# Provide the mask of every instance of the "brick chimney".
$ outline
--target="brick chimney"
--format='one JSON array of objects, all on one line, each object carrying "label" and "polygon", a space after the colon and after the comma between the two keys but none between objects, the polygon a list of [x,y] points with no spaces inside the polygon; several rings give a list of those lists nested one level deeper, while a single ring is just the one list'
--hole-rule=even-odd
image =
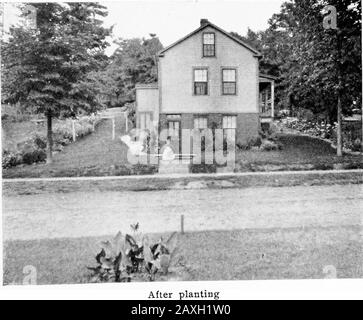
[{"label": "brick chimney", "polygon": [[208,19],[201,19],[200,23],[202,28],[204,26],[208,24],[209,24],[209,23]]}]

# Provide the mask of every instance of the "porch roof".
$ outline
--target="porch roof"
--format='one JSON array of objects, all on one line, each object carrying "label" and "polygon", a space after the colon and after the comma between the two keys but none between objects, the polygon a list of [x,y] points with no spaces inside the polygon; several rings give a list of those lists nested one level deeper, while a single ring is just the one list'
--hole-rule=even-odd
[{"label": "porch roof", "polygon": [[141,89],[158,89],[158,83],[151,83],[147,84],[137,84],[135,87],[135,89],[139,90],[139,89],[143,90]]},{"label": "porch roof", "polygon": [[278,78],[274,76],[270,75],[268,75],[260,73],[259,77],[259,81],[260,83],[267,82],[275,82]]}]

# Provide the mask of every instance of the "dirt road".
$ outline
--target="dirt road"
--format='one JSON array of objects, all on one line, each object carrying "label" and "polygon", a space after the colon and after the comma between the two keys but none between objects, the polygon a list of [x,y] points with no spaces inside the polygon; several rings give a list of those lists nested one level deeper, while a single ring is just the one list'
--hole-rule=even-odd
[{"label": "dirt road", "polygon": [[3,222],[4,240],[22,240],[71,237],[100,236],[114,234],[118,231],[128,232],[130,224],[140,222],[142,232],[162,232],[180,230],[180,215],[185,214],[185,231],[249,229],[261,229],[317,226],[321,227],[340,226],[362,226],[363,218],[363,185],[331,186],[233,189],[213,190],[185,190],[175,191],[78,193],[5,196],[3,200]]}]

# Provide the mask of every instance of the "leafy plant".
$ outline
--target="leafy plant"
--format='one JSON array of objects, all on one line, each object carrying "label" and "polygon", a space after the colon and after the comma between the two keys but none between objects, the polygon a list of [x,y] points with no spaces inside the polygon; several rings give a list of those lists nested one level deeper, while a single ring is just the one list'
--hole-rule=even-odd
[{"label": "leafy plant", "polygon": [[261,149],[261,150],[266,151],[275,151],[282,150],[282,145],[276,142],[269,140],[265,140],[262,142]]},{"label": "leafy plant", "polygon": [[18,153],[6,150],[4,150],[2,154],[2,168],[4,169],[12,167],[17,165],[21,163],[22,162],[21,155],[18,154]]},{"label": "leafy plant", "polygon": [[132,236],[128,234],[124,235],[120,232],[110,241],[101,242],[101,252],[97,254],[95,258],[97,263],[97,267],[87,267],[93,273],[90,277],[90,281],[95,283],[106,282],[131,282],[134,278],[147,279],[154,282],[157,273],[168,274],[170,263],[175,252],[176,244],[176,233],[172,234],[170,238],[165,242],[162,238],[156,243],[150,243],[149,238],[142,235],[139,231],[139,224],[130,225],[133,232]]},{"label": "leafy plant", "polygon": [[[295,130],[308,135],[311,136],[329,140],[336,143],[337,139],[337,124],[332,125],[328,123],[320,121],[309,121],[304,119],[292,118],[285,118],[280,123],[283,127]],[[361,151],[360,139],[355,137],[352,133],[352,129],[347,128],[343,128],[343,144],[345,148],[354,151]]]},{"label": "leafy plant", "polygon": [[[17,145],[16,152],[8,150],[3,152],[3,158],[2,165],[4,169],[23,164],[31,164],[45,161],[46,157],[47,139],[46,135],[35,131],[27,140]],[[59,121],[54,127],[53,134],[54,151],[62,151],[64,147],[72,143],[73,141],[72,120],[67,119]],[[85,116],[81,117],[75,121],[75,125],[76,137],[79,139],[91,134],[95,125],[99,120],[99,116],[92,115],[90,116]]]}]

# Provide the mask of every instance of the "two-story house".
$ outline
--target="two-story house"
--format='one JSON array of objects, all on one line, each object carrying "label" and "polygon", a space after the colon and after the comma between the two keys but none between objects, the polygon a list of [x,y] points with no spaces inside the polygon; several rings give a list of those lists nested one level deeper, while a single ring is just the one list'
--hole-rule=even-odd
[{"label": "two-story house", "polygon": [[250,139],[258,136],[262,123],[271,121],[274,113],[274,78],[266,75],[261,75],[259,71],[259,62],[261,55],[258,51],[205,19],[202,19],[200,27],[190,34],[164,49],[159,53],[158,72],[158,83],[137,86],[136,91],[137,127],[141,129],[148,129],[158,124],[159,130],[168,129],[171,135],[181,137],[181,129],[235,129],[237,143],[244,144]]}]

